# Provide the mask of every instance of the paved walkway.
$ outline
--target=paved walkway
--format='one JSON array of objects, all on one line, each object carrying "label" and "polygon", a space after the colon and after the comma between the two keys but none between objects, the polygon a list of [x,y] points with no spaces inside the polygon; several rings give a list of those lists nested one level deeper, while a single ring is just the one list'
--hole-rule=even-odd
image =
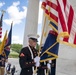
[{"label": "paved walkway", "polygon": [[[17,58],[10,58],[9,57],[8,62],[11,63],[11,68],[14,64],[15,65],[16,69],[15,75],[20,75],[20,69],[21,71],[19,64],[19,59]],[[6,63],[6,65],[7,65],[7,64]]]},{"label": "paved walkway", "polygon": [[[76,75],[76,61],[75,60],[71,60],[59,58],[57,60],[57,68],[56,75]],[[18,58],[9,58],[8,62],[9,62],[13,65],[11,66],[15,65],[16,67],[16,71],[18,71],[14,74],[16,75],[20,75],[20,71],[19,60]]]}]

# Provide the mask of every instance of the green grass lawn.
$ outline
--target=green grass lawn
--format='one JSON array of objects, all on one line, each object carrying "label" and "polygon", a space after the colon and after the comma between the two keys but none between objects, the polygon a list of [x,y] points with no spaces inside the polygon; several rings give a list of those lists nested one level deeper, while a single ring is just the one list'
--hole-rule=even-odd
[{"label": "green grass lawn", "polygon": [[18,58],[19,54],[17,52],[13,51],[11,51],[9,57],[10,58]]}]

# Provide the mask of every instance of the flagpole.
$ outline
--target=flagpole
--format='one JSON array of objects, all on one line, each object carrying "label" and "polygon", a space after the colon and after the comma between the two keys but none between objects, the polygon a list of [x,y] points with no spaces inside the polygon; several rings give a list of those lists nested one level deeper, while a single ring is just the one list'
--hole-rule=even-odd
[{"label": "flagpole", "polygon": [[[11,28],[13,25],[13,20],[11,23]],[[11,46],[10,47],[11,49]]]},{"label": "flagpole", "polygon": [[42,42],[44,31],[46,23],[46,16],[45,16],[43,28],[41,38],[39,49],[38,56],[40,56],[40,53]]},{"label": "flagpole", "polygon": [[13,20],[11,24],[12,26],[13,24]]},{"label": "flagpole", "polygon": [[6,11],[5,10],[1,10],[2,14],[3,14],[3,16]]},{"label": "flagpole", "polygon": [[[40,56],[40,52],[42,43],[43,35],[44,35],[44,31],[46,23],[46,21],[47,17],[45,15],[44,20],[44,22],[42,32],[40,43],[39,49],[38,56]],[[37,66],[36,69],[34,72],[36,75],[37,70]]]},{"label": "flagpole", "polygon": [[[45,15],[44,22],[42,32],[40,43],[38,54],[39,57],[40,55],[40,53],[42,42],[44,31],[46,23],[46,17]],[[37,66],[35,70],[34,69],[34,74],[36,74],[37,70]]]}]

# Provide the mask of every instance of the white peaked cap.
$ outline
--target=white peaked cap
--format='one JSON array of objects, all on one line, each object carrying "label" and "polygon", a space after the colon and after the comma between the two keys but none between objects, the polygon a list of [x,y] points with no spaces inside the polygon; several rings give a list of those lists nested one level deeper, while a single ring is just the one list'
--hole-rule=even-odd
[{"label": "white peaked cap", "polygon": [[29,33],[28,38],[33,38],[38,39],[39,37],[39,35],[31,34],[30,35]]}]

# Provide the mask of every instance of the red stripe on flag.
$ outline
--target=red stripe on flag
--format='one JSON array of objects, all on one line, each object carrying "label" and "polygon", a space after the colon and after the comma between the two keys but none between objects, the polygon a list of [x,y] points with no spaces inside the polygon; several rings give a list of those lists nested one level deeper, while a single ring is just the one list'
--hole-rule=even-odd
[{"label": "red stripe on flag", "polygon": [[45,12],[49,17],[49,12],[46,8]]},{"label": "red stripe on flag", "polygon": [[42,2],[41,8],[42,7],[44,10],[46,7],[46,2]]},{"label": "red stripe on flag", "polygon": [[46,7],[46,2],[42,2],[42,5]]},{"label": "red stripe on flag", "polygon": [[2,27],[0,27],[0,38],[2,38]]},{"label": "red stripe on flag", "polygon": [[[71,6],[70,5],[70,9],[68,19],[68,24],[67,22],[68,26],[68,33],[70,34],[72,26],[73,19],[74,15],[74,12]],[[68,39],[70,38],[64,38],[63,40],[67,42],[68,42]]]},{"label": "red stripe on flag", "polygon": [[64,8],[65,11],[67,0],[63,0]]},{"label": "red stripe on flag", "polygon": [[67,30],[66,24],[63,13],[62,12],[61,6],[60,5],[58,1],[59,0],[57,0],[58,6],[58,12],[60,21],[62,28],[63,32],[66,32]]},{"label": "red stripe on flag", "polygon": [[51,7],[57,11],[57,5],[51,2],[52,1],[47,1],[47,5]]},{"label": "red stripe on flag", "polygon": [[2,37],[0,34],[0,39]]},{"label": "red stripe on flag", "polygon": [[70,8],[68,20],[68,27],[69,35],[72,27],[73,18],[74,16],[74,12],[71,6],[70,7]]},{"label": "red stripe on flag", "polygon": [[76,34],[75,32],[74,44],[76,44]]},{"label": "red stripe on flag", "polygon": [[45,12],[46,14],[57,22],[58,22],[58,17],[53,14],[46,9]]},{"label": "red stripe on flag", "polygon": [[0,30],[0,34],[2,34],[2,32]]},{"label": "red stripe on flag", "polygon": [[50,12],[50,17],[56,21],[57,23],[58,21],[58,17],[56,16]]}]

